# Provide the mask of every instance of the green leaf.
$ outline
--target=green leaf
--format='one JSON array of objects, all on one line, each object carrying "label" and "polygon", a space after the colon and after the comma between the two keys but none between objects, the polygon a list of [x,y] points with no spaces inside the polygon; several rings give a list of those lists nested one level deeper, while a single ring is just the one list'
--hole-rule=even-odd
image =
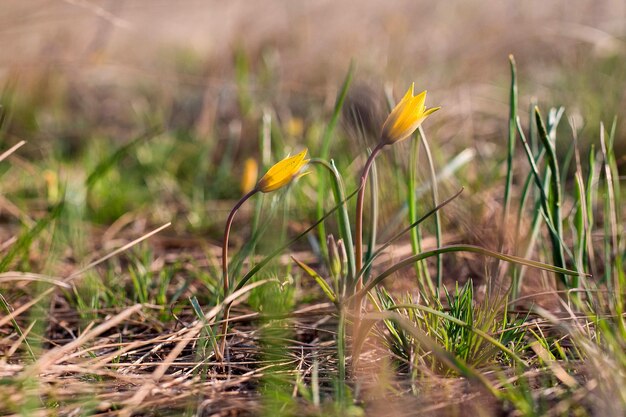
[{"label": "green leaf", "polygon": [[296,257],[291,256],[294,262],[305,272],[311,277],[315,279],[315,280],[324,292],[327,295],[331,302],[335,303],[337,298],[332,289],[324,279],[313,269],[304,263],[295,258]]}]

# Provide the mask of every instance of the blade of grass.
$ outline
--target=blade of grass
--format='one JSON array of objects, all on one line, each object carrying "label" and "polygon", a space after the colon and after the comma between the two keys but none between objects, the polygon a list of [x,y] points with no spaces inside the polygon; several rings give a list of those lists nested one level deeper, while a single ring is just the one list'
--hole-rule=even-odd
[{"label": "blade of grass", "polygon": [[[14,329],[19,336],[19,340],[22,340],[30,357],[33,362],[37,359],[27,339],[25,333],[21,329],[14,317],[11,321]],[[11,309],[9,305],[4,296],[0,292],[0,305],[7,315],[11,315]],[[26,333],[28,333],[33,326],[34,322],[30,324],[29,328]],[[7,358],[12,355],[7,354]]]},{"label": "blade of grass", "polygon": [[291,256],[291,259],[306,273],[315,280],[331,302],[335,303],[338,300],[332,289],[320,275],[313,269],[304,263],[295,258],[296,257]]},{"label": "blade of grass", "polygon": [[[462,188],[455,194],[437,206],[430,210],[425,214],[417,220],[395,235],[386,242],[373,253],[372,256],[364,266],[361,271],[356,277],[357,279],[362,275],[363,271],[371,267],[371,265],[378,256],[383,253],[384,250],[403,235],[417,226],[427,219],[437,211],[439,210],[459,196],[463,191],[464,189]],[[356,279],[355,282],[356,285]]]},{"label": "blade of grass", "polygon": [[[517,129],[529,162],[535,182],[535,184],[540,193],[538,199],[542,208],[541,213],[545,220],[549,230],[553,248],[553,254],[556,254],[559,247],[562,251],[564,247],[561,241],[561,237],[555,228],[552,217],[552,213],[549,206],[548,200],[548,196],[536,163],[523,131],[519,117],[517,118]],[[563,282],[567,287],[567,282],[563,281]]]},{"label": "blade of grass", "polygon": [[[408,216],[410,224],[414,224],[417,220],[417,166],[419,158],[419,140],[415,138],[411,142],[411,147],[409,163],[409,173],[407,181]],[[431,295],[435,295],[435,290],[425,262],[417,262],[415,265],[415,271],[421,291],[429,290]],[[420,227],[413,227],[408,230],[410,230],[410,238],[413,255],[422,252]]]},{"label": "blade of grass", "polygon": [[[531,194],[531,185],[534,179],[534,173],[531,169],[527,176],[521,192],[520,202],[517,213],[514,243],[517,246],[520,242],[520,231],[523,215],[528,199]],[[527,257],[534,247],[539,230],[539,221],[541,217],[537,211],[542,210],[541,206],[536,204],[537,207],[533,211],[533,218],[530,229],[531,231],[525,256]],[[523,282],[524,268],[514,268],[513,277],[511,299],[517,299]],[[542,148],[534,159],[536,166],[540,163],[546,151]]]},{"label": "blade of grass", "polygon": [[359,190],[358,189],[349,194],[346,199],[338,204],[328,211],[320,218],[305,230],[289,241],[279,247],[268,255],[252,268],[248,272],[235,287],[235,290],[239,290],[257,273],[274,258],[287,248],[296,242],[312,230],[313,230],[322,222],[336,211],[342,207],[342,205],[357,194]]},{"label": "blade of grass", "polygon": [[[580,153],[578,147],[578,138],[576,125],[574,120],[570,118],[570,123],[573,139],[573,147],[575,167],[575,184],[574,195],[576,207],[576,212],[574,216],[574,221],[576,237],[575,242],[575,260],[578,270],[582,271],[586,270],[585,265],[584,256],[587,245],[589,226],[587,223],[587,214],[588,210],[586,206],[586,198],[587,192],[585,189]],[[578,288],[579,284],[574,276],[574,287]]]},{"label": "blade of grass", "polygon": [[196,316],[202,323],[205,331],[210,341],[213,348],[213,353],[218,352],[219,347],[217,339],[211,325],[206,318],[204,313],[196,297],[194,296],[189,299],[189,300],[192,307]]},{"label": "blade of grass", "polygon": [[579,274],[579,272],[539,262],[501,253],[484,248],[472,245],[451,245],[423,252],[417,255],[411,256],[399,262],[379,275],[368,283],[356,296],[363,296],[373,288],[389,276],[414,262],[433,256],[436,256],[444,253],[457,252],[465,252],[476,253],[509,262],[528,266],[566,275],[572,275]]},{"label": "blade of grass", "polygon": [[[323,134],[319,158],[325,161],[329,159],[331,140],[338,121],[354,74],[355,66],[354,61],[352,61],[336,98],[332,114],[329,122]],[[319,219],[323,215],[324,211],[324,202],[326,198],[326,182],[324,177],[320,175],[318,181],[316,215]],[[327,254],[325,225],[323,221],[318,228],[318,238],[320,246],[320,251],[326,262],[328,264]]]},{"label": "blade of grass", "polygon": [[[428,141],[425,134],[422,126],[420,125],[418,129],[420,138],[424,148],[428,163],[430,174],[430,180],[432,185],[431,189],[433,205],[437,207],[439,198],[438,193],[437,177],[435,171],[434,162]],[[436,292],[437,296],[439,295],[443,284],[443,272],[442,257],[437,256]],[[442,242],[441,241],[442,233],[440,216],[438,210],[434,214],[437,247],[441,247]]]},{"label": "blade of grass", "polygon": [[345,188],[340,174],[332,159],[329,163],[319,158],[312,158],[309,162],[319,164],[327,169],[331,175],[331,182],[334,199],[336,204],[343,202],[337,215],[337,219],[339,227],[340,238],[343,239],[348,259],[348,282],[352,281],[356,275],[354,255],[354,245],[353,243],[347,201],[345,197]]},{"label": "blade of grass", "polygon": [[354,61],[351,61],[347,72],[336,99],[331,118],[327,126],[322,139],[322,144],[320,152],[320,158],[327,160],[329,155],[331,140],[344,104],[355,70],[355,65]]},{"label": "blade of grass", "polygon": [[[563,232],[561,208],[562,200],[559,166],[558,165],[555,146],[546,129],[538,107],[535,107],[534,111],[539,137],[545,147],[548,166],[552,174],[551,176],[550,191],[548,195],[548,204],[551,215],[551,219],[557,235],[553,239],[553,256],[554,262],[558,267],[565,267],[565,260],[564,251],[562,243],[563,239]],[[572,287],[572,283],[569,283],[561,274],[560,279],[568,288]]]},{"label": "blade of grass", "polygon": [[[622,281],[618,278],[623,274],[623,269],[621,272],[621,257],[619,253],[619,223],[617,215],[619,209],[617,197],[615,192],[616,188],[614,182],[614,171],[612,167],[615,163],[613,149],[614,127],[609,136],[608,145],[605,136],[605,131],[604,126],[601,122],[600,142],[604,161],[605,181],[605,215],[609,222],[605,221],[605,270],[606,282],[609,289],[618,294],[621,294]],[[618,303],[617,307],[620,307],[622,303]]]},{"label": "blade of grass", "polygon": [[[586,197],[585,195],[587,212],[585,213],[586,217],[586,222],[589,228],[588,235],[591,236],[593,232],[594,224],[594,209],[597,198],[598,179],[600,170],[601,169],[596,163],[596,154],[595,147],[592,143],[589,153],[588,161],[589,171],[587,178],[586,189]],[[585,270],[591,272],[593,276],[597,276],[595,258],[595,254],[592,239],[588,239],[586,248],[585,259],[587,263]]]},{"label": "blade of grass", "polygon": [[[504,203],[501,230],[504,232],[510,208],[511,193],[513,178],[513,160],[515,151],[516,137],[516,124],[518,109],[518,93],[517,82],[516,63],[513,55],[509,55],[509,60],[511,76],[511,80],[509,96],[509,112],[508,129],[507,152],[507,170],[504,197]],[[500,248],[504,245],[504,234],[502,232]]]},{"label": "blade of grass", "polygon": [[[370,220],[368,242],[368,249],[364,259],[364,263],[367,263],[375,249],[377,237],[378,223],[378,203],[379,189],[377,165],[375,159],[371,165],[369,181],[370,181]],[[368,268],[363,268],[363,273],[359,272],[359,276],[362,276],[364,282],[369,279],[370,271]]]}]

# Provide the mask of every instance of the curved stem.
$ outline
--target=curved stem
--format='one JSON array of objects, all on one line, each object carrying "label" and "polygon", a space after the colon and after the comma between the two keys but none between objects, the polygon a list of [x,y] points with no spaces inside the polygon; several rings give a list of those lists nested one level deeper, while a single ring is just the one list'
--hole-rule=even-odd
[{"label": "curved stem", "polygon": [[247,200],[259,190],[253,189],[241,198],[231,211],[227,219],[224,235],[222,250],[222,265],[224,296],[227,297],[230,286],[229,278],[228,273],[228,246],[230,231],[235,214],[242,205]]},{"label": "curved stem", "polygon": [[501,253],[477,246],[465,244],[458,244],[456,245],[450,245],[427,251],[408,257],[403,260],[396,263],[385,271],[372,280],[368,281],[367,285],[354,295],[355,298],[363,297],[377,285],[381,283],[384,279],[401,269],[423,259],[441,254],[453,252],[467,252],[476,253],[495,258],[511,263],[532,267],[565,275],[576,276],[576,275],[589,276],[589,274],[581,273],[580,272],[559,267],[528,259]]},{"label": "curved stem", "polygon": [[[362,269],[363,261],[363,239],[362,235],[363,221],[363,205],[365,192],[365,188],[369,172],[373,163],[375,158],[385,145],[384,143],[380,142],[374,149],[367,160],[361,175],[359,190],[357,198],[356,212],[355,243],[356,255],[355,259],[356,263],[356,271],[358,275]],[[362,274],[357,285],[357,290],[362,287]]]},{"label": "curved stem", "polygon": [[[365,270],[369,269],[376,258],[389,246],[408,231],[412,230],[433,214],[448,204],[456,198],[463,192],[464,188],[461,188],[457,193],[447,199],[426,213],[418,219],[389,239],[377,249],[373,252],[371,257],[366,261],[364,267],[357,276],[357,278],[361,278]],[[353,286],[349,292],[352,293]]]},{"label": "curved stem", "polygon": [[[224,234],[222,249],[222,274],[224,298],[226,298],[230,290],[230,282],[228,274],[228,246],[230,231],[235,214],[245,201],[258,192],[258,189],[253,189],[241,198],[233,208],[230,213],[227,219]],[[230,309],[230,303],[228,303],[225,308],[224,319],[222,329],[223,338],[219,354],[219,356],[223,357],[225,347],[227,327],[228,327],[228,317]]]}]

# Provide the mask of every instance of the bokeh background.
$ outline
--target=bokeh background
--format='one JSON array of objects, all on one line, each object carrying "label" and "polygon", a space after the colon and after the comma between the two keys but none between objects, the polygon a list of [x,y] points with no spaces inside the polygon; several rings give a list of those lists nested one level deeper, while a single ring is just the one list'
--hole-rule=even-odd
[{"label": "bokeh background", "polygon": [[[106,186],[100,200],[97,192],[92,192],[91,206],[97,221],[109,222],[152,198],[178,201],[202,181],[206,200],[237,199],[243,158],[258,157],[264,119],[271,118],[279,144],[291,149],[306,145],[314,149],[319,143],[339,89],[352,61],[355,67],[354,78],[334,146],[334,157],[354,158],[363,149],[363,141],[374,142],[390,101],[398,98],[412,81],[418,90],[428,89],[428,104],[444,107],[428,124],[439,167],[467,147],[476,151],[475,167],[485,161],[487,169],[504,156],[508,113],[509,53],[514,55],[518,64],[521,116],[526,124],[528,107],[536,100],[543,111],[562,105],[578,131],[582,150],[598,140],[600,121],[609,125],[626,107],[626,3],[620,0],[514,1],[460,1],[434,2],[406,0],[374,1],[269,1],[62,0],[5,1],[0,8],[0,82],[5,113],[4,140],[12,144],[23,138],[29,142],[23,153],[28,157],[58,161],[93,160],[142,134],[152,125],[161,125],[169,139],[151,140],[152,153],[166,140],[159,155],[137,156],[144,169],[152,160],[154,171],[161,167],[174,174],[168,179],[154,177],[159,185],[144,196],[131,186],[126,196],[111,197],[116,182]],[[618,118],[616,145],[619,163],[624,164],[625,132],[623,118]],[[137,185],[155,172],[146,170],[137,174]],[[122,173],[119,182],[133,183],[133,176]],[[199,211],[188,219],[193,224],[202,223]],[[570,144],[563,142],[556,145],[564,153]],[[168,211],[158,221],[173,217]],[[57,171],[56,161],[48,168]]]},{"label": "bokeh background", "polygon": [[[249,88],[266,94],[270,91],[320,101],[331,100],[352,59],[357,64],[357,78],[378,93],[386,83],[403,90],[409,81],[415,81],[418,89],[429,88],[432,102],[444,105],[448,116],[458,113],[468,117],[485,112],[502,116],[506,110],[507,56],[514,53],[518,63],[523,95],[538,97],[549,105],[563,104],[585,115],[586,121],[609,120],[625,106],[626,4],[621,0],[517,1],[451,1],[443,3],[405,0],[378,1],[218,1],[114,0],[98,1],[76,0],[28,0],[5,2],[0,10],[1,74],[3,79],[18,74],[23,81],[46,70],[66,74],[70,83],[108,95],[122,94],[117,103],[101,102],[94,91],[86,91],[82,111],[90,111],[97,104],[104,118],[106,112],[135,113],[128,85],[151,83],[174,95],[199,94],[205,106],[214,105],[235,82],[237,60],[245,60],[253,75]],[[188,121],[199,122],[193,113],[187,112]]]}]

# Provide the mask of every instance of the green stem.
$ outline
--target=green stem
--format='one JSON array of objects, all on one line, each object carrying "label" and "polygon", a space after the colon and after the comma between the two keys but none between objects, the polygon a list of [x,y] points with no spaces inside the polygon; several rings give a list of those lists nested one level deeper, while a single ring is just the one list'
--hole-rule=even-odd
[{"label": "green stem", "polygon": [[[230,282],[228,274],[228,246],[230,231],[234,217],[239,208],[251,197],[259,191],[255,188],[242,197],[232,209],[227,219],[225,227],[222,251],[222,266],[223,294],[224,298],[227,298],[230,288]],[[222,333],[223,337],[220,349],[220,356],[223,357],[226,341],[226,335],[228,324],[228,319],[230,308],[230,302],[225,307],[224,320],[222,328]]]},{"label": "green stem", "polygon": [[339,318],[337,339],[338,371],[338,377],[337,396],[341,406],[343,409],[345,402],[345,394],[346,372],[345,349],[345,342],[346,334],[345,319],[346,321],[344,306],[340,304],[339,309]]},{"label": "green stem", "polygon": [[[327,160],[329,156],[331,141],[343,107],[354,74],[355,64],[352,60],[342,86],[337,96],[331,118],[324,132],[322,139],[321,147],[319,155],[321,160]],[[322,216],[324,212],[324,200],[326,197],[326,183],[324,177],[320,177],[319,180],[317,201],[316,210],[316,214],[318,218]],[[327,255],[326,232],[324,223],[320,223],[318,230],[318,235],[321,255],[327,263],[328,261]]]},{"label": "green stem", "polygon": [[[368,175],[375,158],[385,145],[383,142],[380,142],[374,149],[367,160],[361,175],[360,184],[358,192],[356,210],[355,245],[356,255],[355,259],[356,265],[356,269],[357,275],[361,271],[363,263],[363,238],[362,234],[363,222],[363,207],[365,191]],[[357,288],[362,287],[362,275]]]},{"label": "green stem", "polygon": [[[370,170],[369,180],[370,186],[370,209],[367,251],[365,257],[366,262],[370,259],[375,249],[377,236],[378,214],[378,176],[376,164],[372,163]],[[365,283],[369,277],[370,271],[366,266],[362,274]]]},{"label": "green stem", "polygon": [[[565,267],[565,261],[564,250],[562,242],[563,236],[563,230],[561,210],[561,193],[560,176],[555,147],[546,129],[537,106],[535,106],[534,112],[538,129],[539,136],[543,143],[546,150],[547,161],[549,168],[552,172],[552,178],[549,190],[548,201],[550,208],[551,218],[556,234],[553,239],[553,255],[554,263],[561,267]],[[572,284],[565,280],[565,276],[561,276],[561,281],[570,289]]]},{"label": "green stem", "polygon": [[[518,103],[518,93],[517,84],[516,65],[515,60],[513,55],[509,55],[511,79],[509,106],[510,106],[508,131],[507,154],[507,171],[505,189],[503,215],[501,221],[501,236],[500,249],[502,250],[504,244],[505,228],[508,219],[508,215],[510,208],[511,192],[513,184],[513,161],[515,149],[516,137],[516,124]],[[514,245],[518,242],[514,241]]]},{"label": "green stem", "polygon": [[343,184],[340,174],[332,162],[331,163],[319,158],[312,158],[309,162],[313,164],[319,164],[328,170],[333,181],[332,184],[333,195],[335,199],[335,203],[341,206],[337,216],[342,240],[343,239],[348,255],[348,279],[350,283],[356,276],[353,245],[349,216],[348,211],[348,207]]},{"label": "green stem", "polygon": [[[438,193],[437,178],[434,166],[434,162],[428,141],[421,125],[419,128],[419,132],[428,162],[431,180],[431,193],[434,206],[437,206],[439,198]],[[442,276],[443,272],[442,256],[437,256],[437,278],[436,295],[438,298],[443,286],[443,280]],[[436,243],[438,248],[441,247],[442,234],[441,219],[437,210],[434,214],[436,238]]]}]

